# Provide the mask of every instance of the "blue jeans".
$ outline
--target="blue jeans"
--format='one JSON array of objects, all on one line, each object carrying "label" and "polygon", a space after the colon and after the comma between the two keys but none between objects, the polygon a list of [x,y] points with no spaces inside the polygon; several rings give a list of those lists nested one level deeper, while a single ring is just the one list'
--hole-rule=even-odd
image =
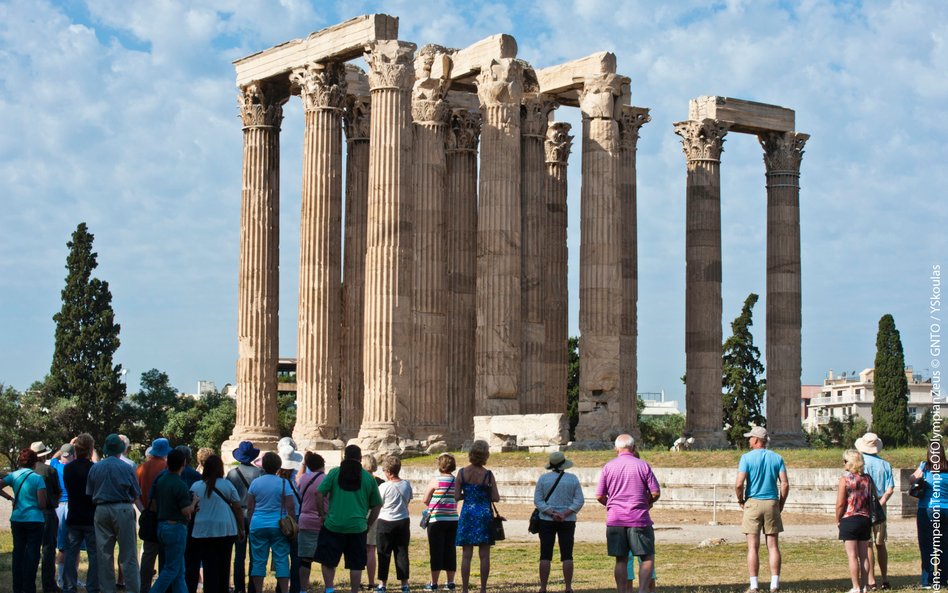
[{"label": "blue jeans", "polygon": [[44,522],[30,522],[10,521],[13,539],[12,566],[13,593],[36,593],[35,583],[37,570],[39,565],[44,531]]},{"label": "blue jeans", "polygon": [[96,553],[95,534],[93,525],[68,527],[67,525],[65,543],[65,556],[63,572],[63,593],[75,593],[78,579],[77,561],[81,547],[84,542],[87,551],[88,563],[86,586],[87,593],[99,593],[98,564],[98,558]]},{"label": "blue jeans", "polygon": [[150,593],[165,593],[169,590],[173,593],[187,593],[184,558],[187,539],[187,524],[179,523],[161,522],[158,526],[158,539],[163,551],[164,561],[157,578],[152,585]]},{"label": "blue jeans", "polygon": [[[932,557],[934,550],[934,544],[933,513],[934,509],[919,508],[917,512],[916,521],[919,548],[921,557],[921,586],[931,586],[933,583],[933,576],[940,571],[939,565],[933,565],[932,561]],[[948,508],[938,512],[948,512]]]}]

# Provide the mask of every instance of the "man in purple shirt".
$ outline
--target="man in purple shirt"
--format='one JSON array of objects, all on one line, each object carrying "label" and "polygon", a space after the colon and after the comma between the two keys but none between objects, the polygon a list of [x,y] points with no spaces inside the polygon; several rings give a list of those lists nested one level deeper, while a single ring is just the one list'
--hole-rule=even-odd
[{"label": "man in purple shirt", "polygon": [[[660,488],[649,464],[633,456],[634,440],[630,435],[622,434],[615,439],[616,458],[604,465],[596,491],[597,500],[607,508],[607,544],[608,554],[616,559],[614,574],[618,593],[627,593],[627,562],[630,554],[641,558],[640,575],[652,574],[654,557],[654,533],[648,509],[660,498]],[[650,579],[641,578],[639,592],[646,593]]]}]

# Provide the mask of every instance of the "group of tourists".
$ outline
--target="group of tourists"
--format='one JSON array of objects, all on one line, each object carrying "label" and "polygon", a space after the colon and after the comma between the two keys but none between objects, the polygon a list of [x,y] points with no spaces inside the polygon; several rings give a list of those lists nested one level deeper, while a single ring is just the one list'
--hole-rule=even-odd
[{"label": "group of tourists", "polygon": [[[325,460],[316,452],[299,453],[291,438],[281,439],[276,452],[263,453],[248,440],[231,452],[237,464],[228,471],[222,458],[210,449],[199,449],[193,468],[191,448],[154,439],[140,466],[125,455],[129,439],[115,433],[106,437],[99,460],[90,434],[81,434],[55,452],[40,441],[20,451],[16,471],[1,476],[0,496],[12,500],[13,593],[35,593],[36,574],[41,565],[42,593],[104,592],[196,593],[201,582],[206,593],[260,593],[269,568],[276,577],[279,593],[308,592],[314,562],[319,564],[326,593],[334,593],[337,566],[344,559],[352,591],[388,592],[393,557],[400,593],[409,593],[412,484],[401,477],[401,460],[392,454],[381,458],[381,479],[376,458],[352,444],[345,448],[340,466],[327,471]],[[431,575],[423,591],[456,590],[457,548],[461,548],[460,590],[468,593],[475,547],[480,565],[480,593],[485,593],[490,576],[490,547],[503,536],[503,525],[494,505],[500,498],[497,481],[486,465],[490,455],[487,442],[474,440],[463,469],[452,454],[438,455],[436,473],[424,487],[422,524],[427,534]],[[848,559],[853,593],[889,589],[885,505],[895,491],[891,465],[879,456],[884,444],[874,433],[867,433],[843,454],[844,472],[839,482],[835,517]],[[656,589],[655,534],[649,512],[662,492],[650,465],[639,458],[633,437],[622,434],[614,441],[616,457],[603,466],[594,496],[606,509],[606,549],[615,560],[614,576],[618,593],[633,591],[637,558],[640,593]],[[770,593],[780,591],[782,513],[790,490],[784,459],[769,449],[767,429],[755,427],[745,434],[750,450],[741,457],[735,488],[747,541],[748,593],[759,593],[759,549],[763,533],[770,567]],[[553,452],[536,484],[530,530],[539,536],[539,593],[547,592],[554,547],[558,546],[566,593],[572,593],[575,528],[584,500],[580,479],[567,471],[573,464],[562,452]],[[943,499],[948,499],[948,482],[940,479],[940,445],[933,441],[927,459],[919,465],[911,494],[919,496],[917,523],[922,564],[921,586],[931,588],[938,566],[931,542]],[[77,578],[81,550],[87,553],[88,569],[84,584]],[[876,562],[882,579],[874,579]]]}]

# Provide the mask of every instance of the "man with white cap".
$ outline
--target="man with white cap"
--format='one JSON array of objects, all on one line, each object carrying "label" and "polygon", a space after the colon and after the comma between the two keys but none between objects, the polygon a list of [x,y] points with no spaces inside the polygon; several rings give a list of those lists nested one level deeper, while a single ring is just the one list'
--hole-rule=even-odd
[{"label": "man with white cap", "polygon": [[[894,493],[894,480],[891,464],[877,456],[883,448],[883,441],[874,433],[869,432],[855,441],[855,448],[862,454],[864,462],[864,472],[871,478],[881,505],[884,511],[887,502]],[[881,589],[886,590],[892,588],[887,579],[888,558],[886,545],[887,535],[886,521],[884,520],[872,526],[872,538],[868,551],[869,568],[868,573],[868,585],[871,592],[877,589],[874,573],[875,557],[878,557],[880,573],[882,581]],[[877,552],[874,556],[872,543],[874,543]]]},{"label": "man with white cap", "polygon": [[781,514],[789,492],[789,484],[785,464],[781,456],[767,449],[769,438],[765,427],[754,426],[743,436],[748,438],[750,451],[741,456],[735,490],[738,502],[743,510],[742,531],[747,535],[747,561],[750,585],[747,593],[758,593],[759,554],[760,532],[765,533],[771,577],[770,591],[774,593],[779,590],[779,580],[781,561],[778,538],[783,529]]},{"label": "man with white cap", "polygon": [[42,545],[41,578],[43,593],[56,593],[61,590],[56,581],[56,561],[59,525],[59,518],[57,511],[62,493],[62,489],[58,471],[47,463],[47,457],[54,451],[42,441],[37,441],[30,444],[30,449],[37,454],[38,460],[34,468],[34,472],[43,477],[46,485],[47,499],[47,508],[43,510],[45,519]]}]

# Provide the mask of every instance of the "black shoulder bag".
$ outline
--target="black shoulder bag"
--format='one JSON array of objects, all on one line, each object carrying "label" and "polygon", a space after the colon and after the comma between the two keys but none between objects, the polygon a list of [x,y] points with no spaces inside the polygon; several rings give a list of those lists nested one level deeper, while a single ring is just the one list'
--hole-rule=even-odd
[{"label": "black shoulder bag", "polygon": [[[492,515],[489,527],[489,532],[491,543],[505,539],[505,532],[503,522],[507,520],[500,515],[493,501],[491,500]],[[491,499],[491,487],[494,482],[492,473],[488,471],[485,477],[485,483],[488,487],[488,498]]]},{"label": "black shoulder bag", "polygon": [[141,513],[139,517],[139,530],[138,534],[140,539],[152,543],[158,543],[158,532],[157,505],[154,496],[156,487],[160,477],[156,477],[149,490],[149,504]]},{"label": "black shoulder bag", "polygon": [[876,525],[886,521],[886,514],[884,506],[881,503],[872,477],[868,474],[866,474],[869,484],[869,494],[870,520],[872,525]]},{"label": "black shoulder bag", "polygon": [[[530,533],[535,534],[539,533],[541,519],[539,509],[535,508],[529,519],[528,530]],[[557,487],[565,472],[560,472],[552,487],[545,497],[543,502],[548,502],[550,497]]]}]

